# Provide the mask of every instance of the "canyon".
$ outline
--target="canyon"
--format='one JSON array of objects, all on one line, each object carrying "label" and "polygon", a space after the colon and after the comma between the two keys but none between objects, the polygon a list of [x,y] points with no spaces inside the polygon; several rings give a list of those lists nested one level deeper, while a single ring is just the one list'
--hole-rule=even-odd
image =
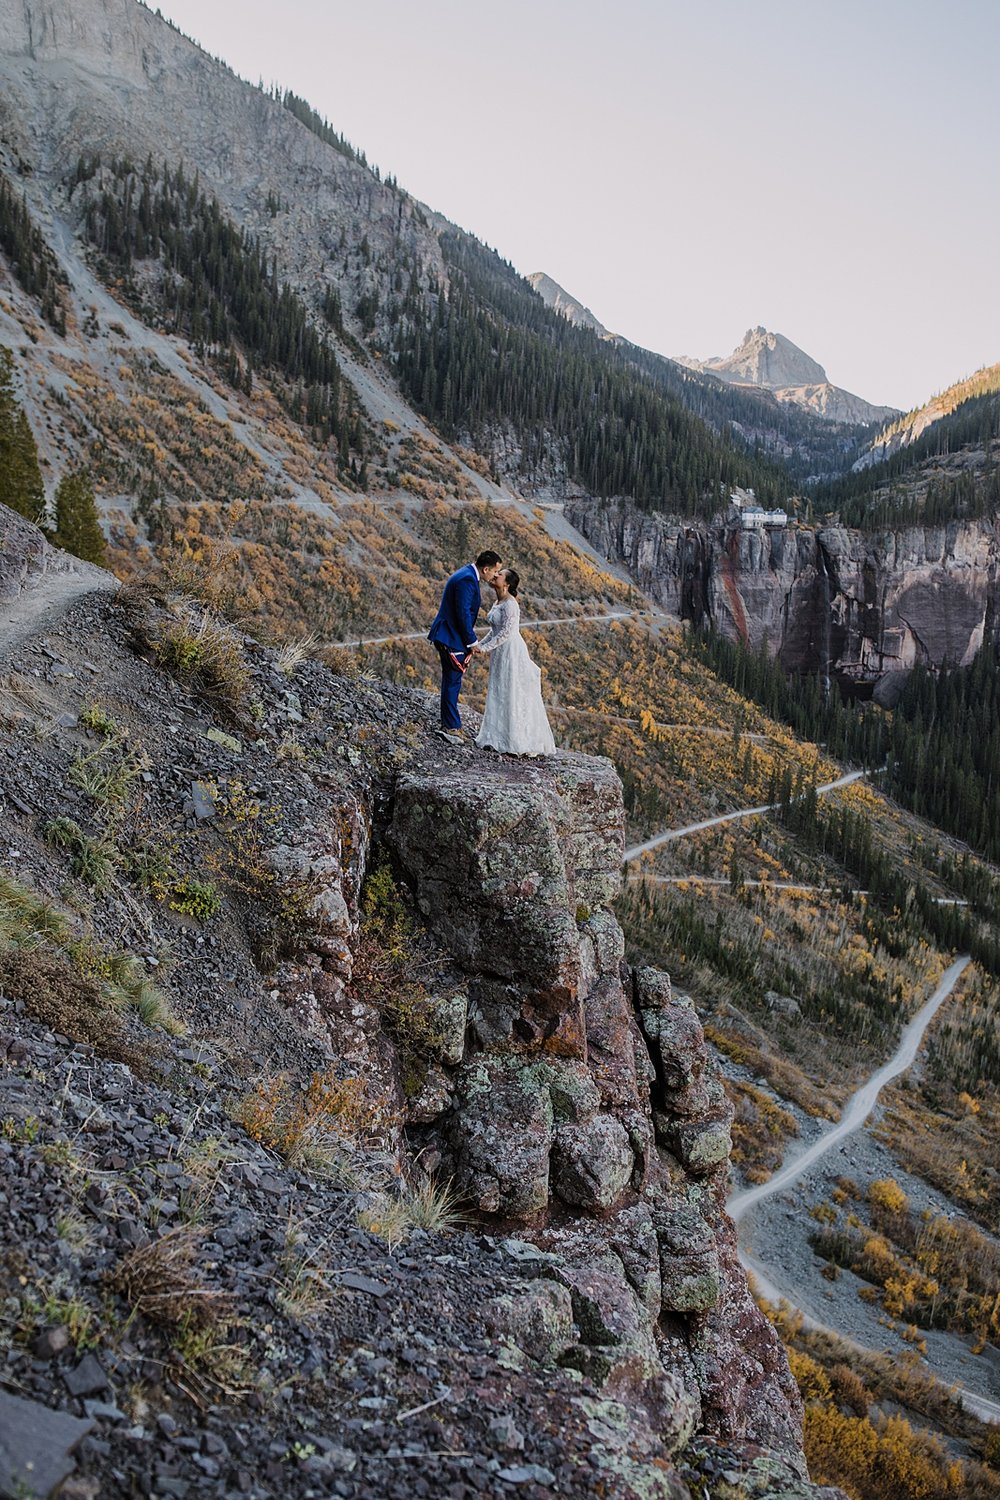
[{"label": "canyon", "polygon": [[710,527],[679,523],[624,502],[597,505],[580,499],[566,505],[569,518],[605,556],[625,564],[640,585],[666,610],[696,625],[711,624],[726,635],[777,658],[788,671],[821,674],[890,705],[907,673],[918,664],[936,668],[968,664],[994,626],[1000,546],[996,523],[984,520],[865,533],[838,526],[795,526],[763,530],[723,524]]}]

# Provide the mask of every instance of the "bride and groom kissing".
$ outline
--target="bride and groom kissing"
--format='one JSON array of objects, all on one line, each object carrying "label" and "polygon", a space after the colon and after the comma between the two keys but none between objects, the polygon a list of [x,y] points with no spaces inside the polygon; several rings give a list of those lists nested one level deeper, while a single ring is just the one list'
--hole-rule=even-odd
[{"label": "bride and groom kissing", "polygon": [[[520,632],[519,576],[513,568],[504,568],[499,554],[488,549],[448,578],[428,639],[436,646],[441,662],[440,729],[436,732],[452,745],[465,745],[457,703],[465,671],[478,655],[489,655],[490,665],[486,704],[476,745],[505,753],[536,756],[555,754],[555,745],[542,698],[540,668],[532,661]],[[481,583],[490,584],[497,599],[488,614],[489,632],[477,640],[474,626],[482,606]]]}]

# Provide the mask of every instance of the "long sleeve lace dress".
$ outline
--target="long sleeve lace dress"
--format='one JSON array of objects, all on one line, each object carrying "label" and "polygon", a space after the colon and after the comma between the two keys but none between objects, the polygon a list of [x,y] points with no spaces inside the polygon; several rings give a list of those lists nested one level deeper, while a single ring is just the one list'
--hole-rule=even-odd
[{"label": "long sleeve lace dress", "polygon": [[508,753],[527,755],[546,755],[555,753],[555,745],[541,694],[541,670],[531,659],[519,628],[520,606],[513,596],[494,604],[488,615],[489,631],[479,642],[481,648],[490,655],[490,669],[486,703],[481,729],[476,739],[476,745]]}]

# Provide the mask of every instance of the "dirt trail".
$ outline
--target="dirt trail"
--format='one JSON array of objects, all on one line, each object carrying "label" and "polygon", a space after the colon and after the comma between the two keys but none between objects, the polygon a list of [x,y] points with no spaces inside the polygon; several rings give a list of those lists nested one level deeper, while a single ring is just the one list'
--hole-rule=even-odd
[{"label": "dirt trail", "polygon": [[[930,998],[905,1027],[893,1055],[847,1102],[841,1119],[764,1183],[733,1195],[726,1208],[737,1227],[759,1203],[799,1181],[819,1160],[850,1135],[861,1129],[871,1112],[884,1085],[907,1070],[914,1061],[930,1022],[952,993],[971,959],[963,954],[949,966]],[[831,1334],[852,1347],[867,1352],[867,1346],[818,1319],[807,1303],[807,1294],[801,1287],[791,1284],[780,1268],[765,1264],[741,1247],[740,1256],[744,1267],[754,1276],[759,1295],[773,1303],[785,1302],[802,1315],[806,1328]],[[979,1392],[956,1386],[955,1391],[964,1407],[986,1422],[1000,1422],[1000,1404]]]},{"label": "dirt trail", "polygon": [[946,971],[931,997],[904,1028],[896,1052],[847,1102],[840,1121],[764,1183],[732,1196],[726,1208],[736,1224],[759,1202],[798,1180],[806,1170],[848,1135],[861,1128],[875,1104],[883,1086],[908,1068],[913,1062],[927,1028],[937,1011],[948,998],[971,959],[967,954],[955,960]]},{"label": "dirt trail", "polygon": [[[733,821],[764,814],[777,809],[781,804],[765,804],[758,806],[734,811],[673,830],[664,831],[637,845],[625,850],[623,859],[626,864],[632,862],[644,854],[679,838]],[[868,774],[863,770],[858,770],[846,774],[829,783],[816,787],[816,795],[823,795],[851,784]]]},{"label": "dirt trail", "polygon": [[52,628],[73,602],[89,593],[115,591],[120,582],[111,574],[90,564],[80,562],[69,569],[39,573],[29,579],[19,593],[0,601],[0,657],[4,657],[24,639]]}]

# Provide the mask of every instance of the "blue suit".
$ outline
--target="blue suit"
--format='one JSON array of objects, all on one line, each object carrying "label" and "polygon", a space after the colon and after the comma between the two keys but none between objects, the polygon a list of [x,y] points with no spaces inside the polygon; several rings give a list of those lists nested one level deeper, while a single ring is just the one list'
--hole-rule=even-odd
[{"label": "blue suit", "polygon": [[440,706],[442,727],[452,729],[462,727],[457,705],[463,674],[450,660],[449,651],[464,659],[470,646],[475,643],[475,623],[482,605],[479,579],[475,567],[471,563],[452,574],[445,584],[438,613],[427,636],[437,647],[441,660],[442,674]]}]

